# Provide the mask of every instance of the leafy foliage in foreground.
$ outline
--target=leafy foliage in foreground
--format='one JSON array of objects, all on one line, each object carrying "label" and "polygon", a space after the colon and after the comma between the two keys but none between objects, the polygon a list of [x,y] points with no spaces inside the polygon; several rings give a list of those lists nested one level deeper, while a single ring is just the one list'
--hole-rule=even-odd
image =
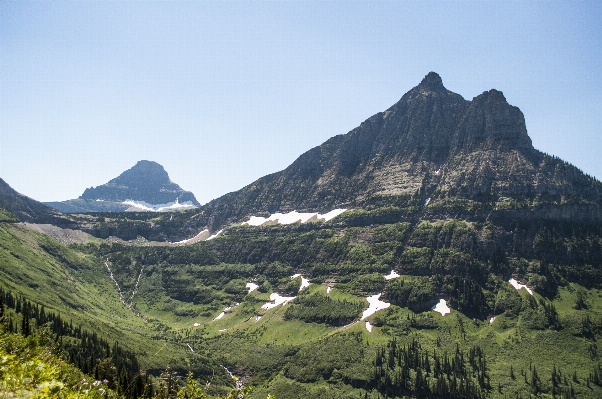
[{"label": "leafy foliage in foreground", "polygon": [[43,335],[23,337],[17,334],[1,331],[0,336],[0,391],[6,397],[14,396],[21,397],[46,398],[63,398],[67,399],[76,398],[88,399],[109,398],[119,398],[118,394],[107,386],[107,381],[94,380],[87,376],[74,366],[61,359],[57,354],[59,350],[56,345],[49,345],[49,336]]}]

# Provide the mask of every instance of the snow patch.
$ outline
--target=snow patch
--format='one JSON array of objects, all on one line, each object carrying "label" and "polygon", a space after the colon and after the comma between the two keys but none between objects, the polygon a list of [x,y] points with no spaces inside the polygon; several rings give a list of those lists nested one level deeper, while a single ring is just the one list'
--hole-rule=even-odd
[{"label": "snow patch", "polygon": [[293,279],[300,276],[302,281],[300,286],[299,291],[301,291],[305,288],[309,286],[310,284],[309,280],[305,278],[300,274],[294,274],[295,275],[291,276],[291,279]]},{"label": "snow patch", "polygon": [[494,316],[495,317],[491,317],[489,322],[491,323],[489,324],[493,324],[494,320],[495,322],[496,317]]},{"label": "snow patch", "polygon": [[443,316],[445,316],[445,314],[451,313],[451,310],[444,299],[440,299],[439,303],[438,303],[434,306],[432,308],[433,311],[438,312]]},{"label": "snow patch", "polygon": [[372,332],[373,327],[369,321],[366,321],[365,325],[366,329],[368,332]]},{"label": "snow patch", "polygon": [[224,231],[222,230],[224,229],[220,230],[216,233],[215,234],[208,237],[205,241],[211,240],[215,238]]},{"label": "snow patch", "polygon": [[[284,297],[277,293],[272,293],[270,296],[270,302],[264,304],[261,308],[264,309],[270,309],[280,305],[284,305],[289,302],[295,299],[297,296],[291,297]],[[290,278],[293,279],[297,277],[301,277],[302,282],[299,290],[299,292],[310,285],[309,281],[300,274],[295,274]]]},{"label": "snow patch", "polygon": [[162,212],[175,211],[187,209],[192,209],[197,207],[191,201],[187,201],[183,203],[179,203],[177,198],[175,202],[171,202],[163,204],[151,204],[144,201],[134,200],[128,199],[122,202],[123,205],[129,205],[129,208],[125,211],[132,212],[142,211],[153,212]]},{"label": "snow patch", "polygon": [[332,286],[327,286],[326,293],[327,294],[329,294],[332,289]]},{"label": "snow patch", "polygon": [[181,245],[190,242],[204,241],[205,240],[209,238],[205,238],[209,235],[209,230],[205,229],[199,233],[195,236],[191,238],[176,242],[171,243],[177,245]]},{"label": "snow patch", "polygon": [[256,316],[255,317],[255,322],[257,322],[263,317],[258,315]]},{"label": "snow patch", "polygon": [[265,310],[267,310],[276,307],[280,305],[283,305],[295,299],[297,297],[284,297],[277,293],[271,293],[269,299],[270,297],[270,302],[264,304],[261,308]]},{"label": "snow patch", "polygon": [[389,280],[400,277],[400,275],[393,270],[392,270],[390,274],[384,276],[386,280]]},{"label": "snow patch", "polygon": [[239,303],[235,303],[234,305],[224,308],[222,312],[216,317],[213,320],[213,321],[218,320],[225,316],[225,314],[230,312],[233,309],[239,305]]},{"label": "snow patch", "polygon": [[196,322],[193,324],[193,327],[197,327],[200,326],[200,323]]},{"label": "snow patch", "polygon": [[519,290],[523,288],[527,290],[530,295],[533,295],[531,288],[524,284],[520,284],[518,281],[513,278],[512,277],[509,281],[510,284],[517,290]]},{"label": "snow patch", "polygon": [[424,206],[426,207],[429,203],[431,199],[430,197],[426,199]]},{"label": "snow patch", "polygon": [[328,221],[346,211],[348,209],[335,209],[325,214],[315,213],[301,213],[294,211],[287,213],[279,213],[279,212],[272,214],[267,218],[255,216],[251,216],[249,220],[243,223],[244,224],[252,226],[260,226],[268,222],[283,224],[291,224],[299,222],[302,223],[321,220]]},{"label": "snow patch", "polygon": [[380,310],[388,308],[392,304],[378,300],[382,294],[380,293],[366,298],[370,306],[363,312],[361,319],[362,320],[370,316]]},{"label": "snow patch", "polygon": [[255,290],[259,287],[257,284],[250,282],[249,281],[246,285],[246,287],[249,291],[249,293],[250,293]]}]

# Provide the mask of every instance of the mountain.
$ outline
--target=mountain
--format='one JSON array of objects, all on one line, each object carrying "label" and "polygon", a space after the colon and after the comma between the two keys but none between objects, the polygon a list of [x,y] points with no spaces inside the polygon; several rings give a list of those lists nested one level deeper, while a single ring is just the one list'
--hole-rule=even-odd
[{"label": "mountain", "polygon": [[[533,149],[521,111],[507,103],[500,91],[491,90],[469,101],[446,90],[437,74],[431,73],[396,104],[345,135],[335,137],[302,155],[289,167],[199,208],[173,213],[136,212],[70,216],[78,228],[95,235],[96,239],[14,221],[18,218],[43,217],[48,207],[16,194],[7,186],[0,186],[0,223],[0,286],[13,294],[4,296],[9,330],[22,332],[26,315],[39,306],[74,321],[61,327],[65,349],[77,349],[71,361],[103,382],[100,372],[131,387],[135,377],[105,363],[115,349],[88,356],[78,349],[91,346],[77,326],[115,340],[136,354],[146,379],[160,389],[173,377],[191,372],[208,389],[225,389],[234,374],[245,387],[255,387],[247,399],[282,398],[508,398],[523,397],[602,398],[602,369],[597,344],[602,338],[602,257],[601,184],[571,165]],[[117,199],[97,194],[98,204]],[[117,187],[137,184],[124,178]],[[125,391],[124,396],[133,399],[141,395]]]},{"label": "mountain", "polygon": [[77,199],[58,202],[48,202],[47,204],[63,212],[71,213],[80,212],[113,212],[136,211],[163,211],[189,209],[200,206],[193,193],[184,190],[178,185],[172,182],[164,168],[157,162],[143,160],[102,186],[87,188],[82,195]]},{"label": "mountain", "polygon": [[34,200],[16,191],[9,185],[5,181],[0,178],[0,212],[3,208],[6,212],[1,212],[4,220],[46,224],[53,224],[59,226],[74,225],[73,221],[55,209],[49,206]]},{"label": "mountain", "polygon": [[[518,108],[508,104],[502,92],[493,89],[482,93],[469,101],[445,88],[439,75],[432,72],[390,108],[367,119],[359,126],[346,134],[335,136],[303,154],[284,170],[261,178],[241,189],[218,198],[176,219],[147,221],[120,227],[119,222],[86,229],[89,233],[106,238],[109,234],[130,240],[139,235],[152,240],[175,242],[190,238],[206,229],[213,234],[232,224],[245,222],[254,216],[275,219],[269,215],[297,212],[325,214],[336,209],[350,209],[371,212],[363,215],[356,214],[352,223],[364,225],[378,221],[395,222],[457,218],[473,221],[494,220],[505,223],[531,221],[578,221],[593,224],[602,223],[602,184],[570,164],[535,149],[528,135],[524,116]],[[84,193],[89,198],[115,198],[96,194],[97,187]],[[96,210],[108,202],[95,201]],[[93,201],[80,199],[88,205]]]},{"label": "mountain", "polygon": [[428,202],[431,212],[440,216],[472,212],[467,207],[481,210],[479,217],[486,218],[491,211],[504,209],[506,217],[522,218],[527,209],[532,217],[570,220],[577,218],[593,221],[602,221],[602,185],[573,166],[533,148],[522,112],[507,102],[502,92],[495,90],[487,91],[469,101],[445,88],[439,75],[432,72],[391,107],[369,118],[347,134],[336,136],[303,154],[285,170],[261,178],[240,190],[212,201],[202,207],[203,215],[202,221],[214,231],[232,222],[242,221],[252,215],[296,211],[324,211],[336,208],[365,208],[377,204],[382,207],[408,204],[411,198],[422,204]]}]

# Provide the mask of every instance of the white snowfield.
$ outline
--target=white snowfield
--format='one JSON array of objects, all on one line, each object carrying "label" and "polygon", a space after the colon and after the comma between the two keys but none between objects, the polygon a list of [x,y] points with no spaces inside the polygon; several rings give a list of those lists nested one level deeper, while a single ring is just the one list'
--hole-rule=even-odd
[{"label": "white snowfield", "polygon": [[225,314],[230,312],[233,309],[239,305],[239,303],[235,303],[234,305],[224,308],[222,312],[216,317],[213,320],[213,321],[218,320],[225,316]]},{"label": "white snowfield", "polygon": [[191,238],[176,242],[171,243],[173,244],[180,245],[182,244],[191,243],[207,240],[209,235],[209,230],[205,229],[199,233],[195,236]]},{"label": "white snowfield", "polygon": [[267,310],[276,307],[280,305],[283,305],[295,299],[297,297],[284,297],[277,293],[272,293],[270,296],[270,301],[272,302],[265,303],[261,308],[265,310]]},{"label": "white snowfield", "polygon": [[293,279],[300,276],[302,281],[300,286],[299,291],[303,291],[302,290],[310,285],[309,280],[305,278],[300,274],[295,274],[290,278]]},{"label": "white snowfield", "polygon": [[174,211],[197,208],[191,201],[187,201],[183,203],[181,203],[177,200],[173,202],[162,204],[151,204],[143,201],[127,199],[127,200],[122,202],[122,204],[131,206],[125,210],[130,212],[135,211],[162,212]]},{"label": "white snowfield", "polygon": [[390,274],[384,276],[386,280],[389,280],[400,277],[400,275],[393,270],[392,270]]},{"label": "white snowfield", "polygon": [[368,332],[372,332],[373,327],[369,321],[366,321],[365,325],[366,329]]},{"label": "white snowfield", "polygon": [[255,290],[259,287],[257,284],[250,282],[249,281],[246,285],[246,287],[249,291],[249,293]]},{"label": "white snowfield", "polygon": [[509,281],[510,284],[517,290],[519,290],[523,288],[527,290],[530,295],[533,295],[532,289],[528,287],[528,286],[524,284],[520,284],[518,281],[513,278],[512,277]]},{"label": "white snowfield", "polygon": [[199,233],[195,236],[191,238],[176,242],[172,242],[171,244],[176,245],[195,244],[194,243],[202,241],[206,241],[211,240],[215,238],[224,231],[223,230],[223,229],[212,235],[211,236],[209,230],[205,229]]},{"label": "white snowfield", "polygon": [[432,308],[433,311],[438,312],[443,316],[444,316],[449,313],[451,313],[451,310],[444,299],[440,299],[439,303],[438,303],[434,306]]},{"label": "white snowfield", "polygon": [[[289,302],[295,299],[297,296],[291,297],[284,297],[277,293],[272,293],[270,296],[270,302],[264,304],[261,308],[265,310],[273,308],[280,305],[284,305]],[[290,278],[293,279],[297,277],[301,277],[302,282],[299,290],[299,292],[310,285],[309,280],[305,278],[300,274],[295,274]],[[248,283],[247,288],[248,286],[253,283]]]},{"label": "white snowfield", "polygon": [[329,294],[332,289],[332,286],[328,285],[330,286],[327,286],[326,293],[327,294]]},{"label": "white snowfield", "polygon": [[495,322],[496,317],[494,316],[495,317],[491,317],[490,320],[490,324],[493,324],[494,320]]},{"label": "white snowfield", "polygon": [[243,223],[244,224],[252,226],[260,226],[268,222],[280,224],[291,224],[299,222],[302,223],[312,222],[321,220],[328,221],[346,211],[348,209],[335,209],[325,214],[315,213],[301,213],[294,211],[287,213],[280,213],[278,212],[271,215],[267,218],[255,216],[251,216],[249,220]]},{"label": "white snowfield", "polygon": [[392,304],[379,300],[379,299],[382,294],[380,293],[366,298],[370,306],[363,312],[361,319],[362,320],[370,316],[380,310],[388,308]]},{"label": "white snowfield", "polygon": [[222,230],[224,229],[220,230],[216,233],[215,234],[208,237],[205,241],[211,240],[215,238],[224,231]]}]

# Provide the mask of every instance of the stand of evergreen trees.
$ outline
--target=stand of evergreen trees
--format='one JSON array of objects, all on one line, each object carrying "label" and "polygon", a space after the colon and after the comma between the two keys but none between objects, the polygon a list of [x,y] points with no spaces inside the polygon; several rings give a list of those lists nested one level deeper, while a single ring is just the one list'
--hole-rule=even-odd
[{"label": "stand of evergreen trees", "polygon": [[[44,306],[39,305],[0,287],[0,318],[8,332],[19,333],[25,337],[33,334],[41,328],[47,328],[59,346],[64,358],[85,373],[92,376],[97,380],[106,380],[109,387],[129,399],[135,399],[143,397],[153,397],[155,393],[147,375],[141,373],[138,361],[134,352],[121,348],[117,342],[112,345],[105,339],[98,336],[95,332],[91,333],[65,320],[58,314],[46,311]],[[6,312],[6,308],[14,310],[14,315],[20,315],[20,323],[15,320]]]},{"label": "stand of evergreen trees", "polygon": [[484,353],[477,345],[464,354],[457,346],[454,356],[450,356],[446,353],[441,354],[434,350],[432,354],[422,349],[421,345],[414,339],[409,345],[401,347],[396,340],[391,340],[387,345],[377,349],[377,355],[375,360],[371,385],[387,397],[413,396],[423,398],[474,399],[481,399],[487,397],[487,391],[491,389],[486,360]]}]

